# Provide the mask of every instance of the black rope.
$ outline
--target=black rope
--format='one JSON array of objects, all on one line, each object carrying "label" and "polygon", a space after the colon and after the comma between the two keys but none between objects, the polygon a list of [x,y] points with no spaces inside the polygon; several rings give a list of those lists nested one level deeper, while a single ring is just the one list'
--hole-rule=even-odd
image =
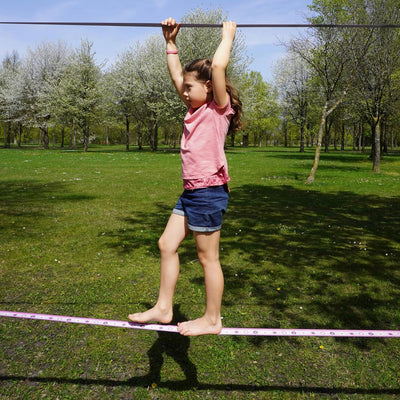
[{"label": "black rope", "polygon": [[[237,24],[237,28],[371,28],[400,28],[400,24]],[[30,21],[0,21],[0,24],[5,25],[50,25],[73,26],[94,26],[117,27],[161,27],[161,23],[128,23],[106,22],[48,22],[36,21],[34,22]],[[182,23],[180,27],[187,28],[221,28],[223,24],[193,23]]]}]

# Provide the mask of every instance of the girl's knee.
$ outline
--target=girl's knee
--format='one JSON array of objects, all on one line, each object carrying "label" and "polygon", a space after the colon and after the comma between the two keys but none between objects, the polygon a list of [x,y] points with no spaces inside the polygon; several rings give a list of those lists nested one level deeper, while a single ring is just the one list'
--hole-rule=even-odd
[{"label": "girl's knee", "polygon": [[158,241],[158,246],[161,253],[168,254],[173,254],[177,252],[177,249],[175,245],[174,245],[168,240],[162,236],[161,236]]},{"label": "girl's knee", "polygon": [[160,237],[158,241],[158,247],[160,251],[161,252],[165,251],[168,245],[167,241],[162,237]]},{"label": "girl's knee", "polygon": [[199,261],[203,267],[207,267],[207,266],[219,264],[219,256],[218,252],[213,252],[207,251],[209,252],[198,252],[198,257]]}]

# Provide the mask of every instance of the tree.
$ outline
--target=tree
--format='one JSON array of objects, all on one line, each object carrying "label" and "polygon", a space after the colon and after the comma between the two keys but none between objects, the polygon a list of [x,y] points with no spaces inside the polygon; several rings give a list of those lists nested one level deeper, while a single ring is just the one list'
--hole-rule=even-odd
[{"label": "tree", "polygon": [[43,135],[42,141],[45,149],[49,149],[48,123],[51,117],[54,116],[54,101],[56,97],[56,92],[66,67],[69,56],[69,49],[65,43],[61,42],[55,43],[43,42],[34,50],[29,50],[27,58],[24,60],[21,71],[21,78],[19,81],[19,94],[23,111],[23,115],[22,122],[29,125],[38,127]]},{"label": "tree", "polygon": [[157,150],[158,144],[158,131],[161,124],[172,117],[171,110],[177,108],[174,96],[174,90],[170,80],[165,61],[165,47],[161,36],[152,36],[146,40],[144,45],[137,43],[134,51],[132,55],[134,64],[135,94],[135,117],[142,125],[147,127],[149,134],[150,147],[152,151]]},{"label": "tree", "polygon": [[[112,99],[116,111],[125,124],[126,136],[128,142],[130,125],[133,121],[137,124],[140,139],[143,128],[147,129],[151,149],[156,151],[159,127],[164,127],[164,131],[176,138],[174,131],[176,126],[181,126],[186,109],[176,93],[169,76],[165,59],[165,42],[160,34],[149,38],[143,43],[136,43],[118,57],[117,62],[110,71]],[[197,58],[212,57],[221,40],[221,31],[216,29],[196,28],[186,29],[182,28],[178,36],[178,42],[180,58],[183,64]],[[238,32],[232,51],[232,55],[229,70],[231,76],[236,80],[247,66],[244,57],[244,44],[242,35]],[[182,22],[219,23],[226,19],[220,9],[204,11],[196,9],[183,17]],[[139,147],[142,141],[138,139]]]},{"label": "tree", "polygon": [[128,50],[119,56],[115,64],[108,74],[104,78],[104,82],[109,96],[106,102],[109,106],[111,112],[115,115],[118,120],[122,119],[125,126],[126,150],[129,151],[130,141],[130,128],[131,120],[135,114],[135,110],[138,105],[139,99],[136,92],[137,90],[136,64],[136,59],[134,51]]},{"label": "tree", "polygon": [[308,111],[310,103],[310,83],[312,78],[310,66],[298,54],[290,52],[275,65],[274,70],[275,81],[279,91],[281,104],[285,116],[300,127],[300,152],[305,152],[305,134],[308,118]]},{"label": "tree", "polygon": [[96,65],[95,58],[95,54],[92,50],[93,43],[83,40],[80,48],[76,49],[72,55],[71,60],[59,84],[58,89],[57,115],[65,120],[69,120],[72,124],[81,130],[83,136],[84,152],[88,150],[90,131],[90,127],[98,120],[97,110],[100,100],[99,82],[101,74],[100,67]]},{"label": "tree", "polygon": [[[105,128],[106,139],[105,140],[105,144],[110,144],[110,128],[120,126],[120,119],[121,117],[117,105],[117,101],[114,94],[116,86],[118,81],[114,77],[113,71],[108,71],[103,73],[99,82],[99,89],[101,94],[100,101],[98,107],[99,120],[98,122],[101,126]],[[129,134],[128,132],[127,143],[126,141],[127,151],[129,150]]]},{"label": "tree", "polygon": [[[372,148],[373,172],[380,172],[381,147],[381,124],[384,117],[388,118],[388,106],[393,99],[393,80],[396,71],[399,67],[400,57],[400,37],[397,29],[377,29],[374,32],[368,54],[368,57],[363,58],[360,63],[357,76],[359,82],[358,91],[363,100],[373,135]],[[366,7],[370,24],[397,24],[400,20],[400,2],[397,0],[366,0]]]},{"label": "tree", "polygon": [[165,46],[161,35],[148,37],[144,44],[137,42],[126,51],[118,56],[118,60],[110,71],[108,87],[111,94],[111,101],[118,118],[122,120],[125,126],[125,131],[127,150],[129,150],[129,142],[130,126],[132,122],[136,123],[138,130],[138,147],[142,147],[142,134],[144,126],[148,131],[151,150],[157,150],[158,144],[158,130],[161,125],[174,120],[178,114],[183,115],[184,107],[178,100],[170,79],[165,60]]},{"label": "tree", "polygon": [[[356,70],[360,60],[364,57],[370,43],[371,31],[369,35],[361,34],[360,30],[349,28],[321,28],[317,27],[312,29],[310,38],[294,40],[290,43],[290,50],[298,54],[309,63],[316,75],[323,94],[324,99],[318,132],[316,148],[313,166],[307,179],[307,183],[313,183],[319,163],[323,136],[327,131],[327,118],[343,101],[353,81]],[[365,11],[361,0],[355,2],[348,0],[314,0],[310,7],[317,15],[309,20],[315,24],[363,23],[365,19]]]},{"label": "tree", "polygon": [[264,81],[261,74],[257,72],[252,71],[243,75],[241,79],[240,86],[241,95],[243,103],[244,127],[244,131],[245,137],[244,142],[248,142],[248,136],[252,133],[254,140],[254,145],[262,146],[263,139],[268,139],[266,135],[276,130],[280,123],[278,116],[279,110],[276,93],[270,84]]},{"label": "tree", "polygon": [[7,55],[3,61],[0,71],[0,117],[5,123],[4,136],[4,147],[7,148],[11,146],[11,130],[13,123],[18,125],[18,147],[21,143],[22,125],[19,119],[21,115],[21,110],[19,98],[18,85],[20,74],[21,61],[17,52],[13,52],[11,55]]},{"label": "tree", "polygon": [[[193,28],[189,29],[181,29],[177,39],[177,44],[179,48],[181,62],[184,64],[198,58],[212,58],[221,40],[221,29],[209,28]],[[247,70],[251,61],[246,53],[246,47],[245,38],[242,33],[238,31],[232,46],[230,60],[227,72],[232,81],[239,79]],[[182,22],[187,23],[202,23],[219,24],[228,19],[222,8],[218,7],[214,9],[203,10],[200,8],[196,8],[189,12],[182,18]]]}]

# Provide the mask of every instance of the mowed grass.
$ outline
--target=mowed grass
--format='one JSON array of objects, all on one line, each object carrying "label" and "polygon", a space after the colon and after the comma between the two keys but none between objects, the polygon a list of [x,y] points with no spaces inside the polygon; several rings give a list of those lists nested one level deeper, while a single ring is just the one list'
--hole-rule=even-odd
[{"label": "mowed grass", "polygon": [[[400,153],[383,157],[380,174],[373,174],[368,155],[348,151],[323,154],[315,183],[310,186],[303,184],[312,165],[313,149],[301,154],[297,149],[265,148],[261,149],[229,149],[227,153],[232,181],[229,209],[223,225],[220,256],[225,276],[225,290],[222,309],[224,327],[252,327],[352,329],[400,329]],[[130,312],[145,309],[156,300],[159,282],[159,259],[157,243],[181,189],[179,152],[169,151],[127,153],[116,147],[98,147],[87,153],[78,151],[0,150],[0,309],[7,310],[124,320]],[[0,318],[0,399],[233,399],[250,398],[281,399],[396,399],[400,397],[400,339],[289,338],[209,336],[185,338],[178,335],[126,329]],[[198,262],[193,239],[188,237],[180,250],[181,274],[175,297],[175,322],[202,315],[205,301],[202,269]]]}]

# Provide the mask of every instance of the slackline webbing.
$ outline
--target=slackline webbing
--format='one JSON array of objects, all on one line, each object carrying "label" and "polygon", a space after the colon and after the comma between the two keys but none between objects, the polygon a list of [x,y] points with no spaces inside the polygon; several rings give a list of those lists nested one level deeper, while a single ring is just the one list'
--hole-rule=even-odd
[{"label": "slackline webbing", "polygon": [[[237,28],[400,28],[400,24],[242,24],[238,23]],[[92,26],[115,27],[161,27],[161,23],[143,23],[127,22],[123,23],[113,22],[63,22],[27,21],[0,21],[0,24],[5,25],[48,25],[81,26]],[[223,24],[193,23],[181,23],[181,28],[221,28]]]},{"label": "slackline webbing", "polygon": [[[303,329],[259,328],[222,328],[220,335],[229,335],[233,336],[237,335],[246,336],[280,336],[299,337],[303,336],[314,337],[353,337],[376,338],[387,338],[400,337],[400,330],[373,330],[321,329]],[[127,321],[110,320],[67,316],[43,314],[19,312],[7,311],[0,311],[0,317],[7,317],[23,319],[37,320],[92,325],[115,327],[164,332],[178,333],[178,328],[174,325],[144,324],[138,324]]]}]

